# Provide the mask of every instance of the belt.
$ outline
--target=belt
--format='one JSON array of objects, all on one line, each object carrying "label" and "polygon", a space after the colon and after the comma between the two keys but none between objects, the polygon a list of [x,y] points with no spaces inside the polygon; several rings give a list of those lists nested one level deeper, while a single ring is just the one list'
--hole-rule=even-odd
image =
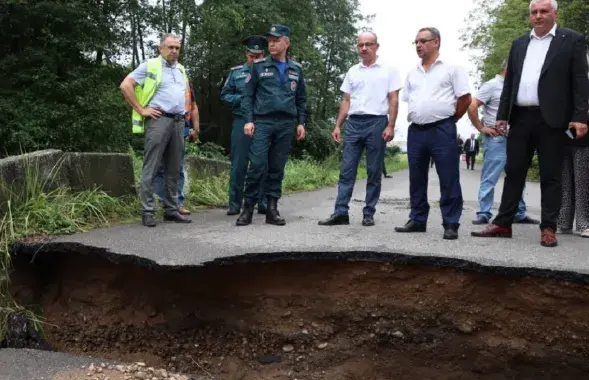
[{"label": "belt", "polygon": [[162,116],[165,117],[174,119],[174,121],[180,121],[185,119],[185,114],[174,114],[170,113],[162,112]]},{"label": "belt", "polygon": [[540,106],[522,106],[514,105],[514,109],[531,112],[537,112],[541,110]]},{"label": "belt", "polygon": [[447,117],[449,118],[442,119],[434,122],[422,124],[412,123],[411,125],[415,126],[422,129],[426,129],[431,128],[448,121],[453,119],[453,117]]},{"label": "belt", "polygon": [[349,115],[349,119],[356,120],[364,120],[374,118],[380,118],[388,116],[386,115],[381,115],[363,114],[351,114],[353,115]]}]

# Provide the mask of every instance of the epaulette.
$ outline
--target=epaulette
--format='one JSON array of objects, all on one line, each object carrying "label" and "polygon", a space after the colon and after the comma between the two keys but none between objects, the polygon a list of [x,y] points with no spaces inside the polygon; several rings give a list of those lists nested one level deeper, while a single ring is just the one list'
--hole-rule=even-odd
[{"label": "epaulette", "polygon": [[292,60],[292,63],[296,66],[297,66],[302,69],[303,68],[302,64],[299,63],[299,62]]},{"label": "epaulette", "polygon": [[254,63],[258,63],[265,62],[266,60],[266,58],[260,58],[255,60],[254,59]]},{"label": "epaulette", "polygon": [[243,68],[243,65],[238,65],[233,67],[229,70],[233,71],[236,70]]}]

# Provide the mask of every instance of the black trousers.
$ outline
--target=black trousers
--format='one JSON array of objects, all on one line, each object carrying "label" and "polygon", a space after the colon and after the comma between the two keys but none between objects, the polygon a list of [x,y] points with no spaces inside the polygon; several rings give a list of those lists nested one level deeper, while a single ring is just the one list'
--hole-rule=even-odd
[{"label": "black trousers", "polygon": [[520,107],[514,106],[510,128],[507,140],[507,161],[505,170],[506,174],[499,213],[492,223],[499,226],[510,227],[518,208],[518,204],[523,192],[527,174],[536,149],[538,154],[541,188],[541,221],[540,228],[549,227],[556,230],[561,204],[561,173],[566,135],[565,130],[566,126],[562,129],[551,128],[545,122],[538,107]]},{"label": "black trousers", "polygon": [[474,169],[474,167],[476,159],[476,153],[474,152],[466,152],[466,160],[467,168],[471,168]]}]

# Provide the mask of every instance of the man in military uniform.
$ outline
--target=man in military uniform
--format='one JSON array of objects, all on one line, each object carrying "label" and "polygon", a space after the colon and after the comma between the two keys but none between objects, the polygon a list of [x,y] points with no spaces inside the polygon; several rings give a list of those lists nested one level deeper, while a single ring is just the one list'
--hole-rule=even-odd
[{"label": "man in military uniform", "polygon": [[290,29],[282,25],[273,25],[267,34],[269,57],[254,61],[250,77],[246,78],[246,90],[242,105],[245,121],[244,131],[247,136],[253,136],[249,157],[250,165],[246,178],[245,199],[243,211],[235,223],[239,226],[251,224],[254,206],[258,199],[261,180],[266,173],[266,182],[264,188],[268,203],[265,223],[276,225],[285,225],[285,221],[280,215],[277,208],[278,200],[281,196],[285,165],[295,131],[294,125],[296,121],[296,137],[299,142],[305,137],[306,107],[306,89],[301,65],[287,57],[287,50],[290,45]]},{"label": "man in military uniform", "polygon": [[[244,134],[244,127],[245,123],[244,118],[243,111],[240,106],[244,96],[246,79],[250,77],[250,73],[254,60],[262,58],[267,44],[266,37],[253,35],[246,38],[242,42],[246,47],[247,64],[239,65],[232,68],[221,92],[221,99],[225,102],[233,106],[233,114],[234,118],[232,127],[230,152],[231,154],[231,167],[229,189],[229,209],[226,215],[236,215],[240,213],[243,197],[245,178],[249,161],[248,158],[252,138]],[[258,203],[258,212],[262,214],[266,214],[266,198],[263,192],[263,186],[261,186],[260,195],[260,199]]]}]

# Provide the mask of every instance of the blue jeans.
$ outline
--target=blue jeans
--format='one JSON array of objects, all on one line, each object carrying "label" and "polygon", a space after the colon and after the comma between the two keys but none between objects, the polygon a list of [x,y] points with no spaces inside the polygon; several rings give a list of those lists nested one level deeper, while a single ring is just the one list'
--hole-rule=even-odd
[{"label": "blue jeans", "polygon": [[[184,207],[184,190],[183,192],[185,177],[184,170],[185,164],[184,162],[186,150],[186,139],[184,139],[184,147],[182,151],[181,159],[181,163],[179,176],[178,187],[178,207]],[[164,169],[161,164],[154,179],[155,185],[155,190],[159,198],[160,202],[163,202],[164,196]]]},{"label": "blue jeans", "polygon": [[[494,191],[501,174],[505,168],[507,157],[506,152],[507,138],[503,136],[490,137],[483,134],[482,139],[484,145],[483,160],[483,165],[481,173],[481,181],[478,198],[479,202],[479,210],[476,215],[484,217],[489,221],[492,217],[491,209],[494,201]],[[519,202],[517,212],[513,221],[520,221],[526,218],[526,205],[523,199],[523,194]]]},{"label": "blue jeans", "polygon": [[439,179],[441,192],[440,205],[444,224],[458,224],[462,213],[463,200],[460,182],[459,157],[456,153],[456,144],[457,138],[456,125],[452,118],[425,125],[409,125],[407,147],[410,176],[410,200],[411,206],[410,219],[423,224],[427,223],[430,208],[427,197],[428,178],[430,159],[433,158]]},{"label": "blue jeans", "polygon": [[334,214],[339,215],[344,215],[348,213],[350,200],[352,195],[359,163],[364,149],[366,149],[367,177],[365,206],[363,210],[364,216],[373,216],[375,212],[375,207],[380,197],[384,155],[386,144],[382,135],[388,121],[387,116],[357,116],[351,115],[346,124],[338,189]]}]

